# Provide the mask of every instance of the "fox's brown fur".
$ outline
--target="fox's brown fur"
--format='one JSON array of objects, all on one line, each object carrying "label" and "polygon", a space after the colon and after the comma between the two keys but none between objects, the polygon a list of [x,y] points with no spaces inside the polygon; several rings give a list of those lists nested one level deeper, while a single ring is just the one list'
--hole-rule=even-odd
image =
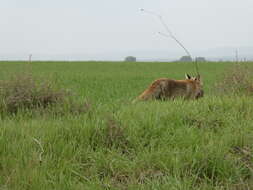
[{"label": "fox's brown fur", "polygon": [[202,82],[201,84],[200,76],[195,77],[191,77],[187,74],[185,80],[176,80],[165,78],[161,78],[156,80],[139,96],[137,98],[134,102],[137,100],[148,100],[157,99],[161,100],[172,99],[179,97],[186,99],[197,99],[201,97],[203,97]]}]

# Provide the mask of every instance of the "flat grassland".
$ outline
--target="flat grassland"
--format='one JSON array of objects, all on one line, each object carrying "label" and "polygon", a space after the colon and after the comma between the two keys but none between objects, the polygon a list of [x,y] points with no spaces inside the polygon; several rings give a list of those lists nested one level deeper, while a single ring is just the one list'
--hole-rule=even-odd
[{"label": "flat grassland", "polygon": [[[15,115],[1,114],[0,123],[0,189],[8,190],[31,189],[55,189],[59,190],[98,189],[150,189],[211,190],[215,189],[240,190],[253,189],[253,96],[224,95],[216,93],[215,83],[222,79],[223,73],[234,63],[199,63],[200,72],[203,77],[205,96],[197,101],[185,101],[181,100],[140,102],[132,105],[131,101],[141,93],[155,79],[165,77],[177,79],[183,79],[185,73],[194,74],[194,63],[134,63],[112,62],[34,62],[30,63],[22,62],[0,62],[0,80],[4,80],[21,73],[31,73],[38,78],[54,81],[58,88],[67,89],[73,93],[77,102],[85,101],[87,105],[87,111],[82,113],[75,113],[57,114],[57,111],[39,114],[29,110],[20,111]],[[253,63],[244,63],[250,65]]]}]

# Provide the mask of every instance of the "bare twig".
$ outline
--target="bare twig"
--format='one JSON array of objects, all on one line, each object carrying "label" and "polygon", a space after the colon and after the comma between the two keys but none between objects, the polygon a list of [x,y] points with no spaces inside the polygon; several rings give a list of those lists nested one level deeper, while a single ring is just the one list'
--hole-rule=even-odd
[{"label": "bare twig", "polygon": [[39,160],[41,164],[42,162],[42,155],[44,152],[43,146],[42,145],[40,141],[35,138],[32,137],[32,138],[39,146],[41,151],[39,155]]},{"label": "bare twig", "polygon": [[[152,11],[150,11],[143,9],[139,9],[142,11],[155,16],[158,17],[159,20],[166,30],[168,34],[166,34],[159,32],[159,34],[165,37],[171,38],[178,44],[183,48],[187,55],[193,59],[193,58],[190,53],[187,49],[173,34],[170,30],[168,26],[164,21],[162,16]],[[199,75],[199,71],[197,61],[195,58],[195,67],[197,75]]]},{"label": "bare twig", "polygon": [[32,61],[32,54],[29,54],[29,63],[33,62]]},{"label": "bare twig", "polygon": [[158,34],[160,34],[162,36],[174,39],[180,46],[184,49],[188,56],[192,57],[190,53],[189,52],[181,42],[177,40],[175,36],[171,35],[168,35],[161,32],[158,32]]},{"label": "bare twig", "polygon": [[235,54],[236,63],[238,64],[239,63],[238,50],[239,49],[236,49]]}]

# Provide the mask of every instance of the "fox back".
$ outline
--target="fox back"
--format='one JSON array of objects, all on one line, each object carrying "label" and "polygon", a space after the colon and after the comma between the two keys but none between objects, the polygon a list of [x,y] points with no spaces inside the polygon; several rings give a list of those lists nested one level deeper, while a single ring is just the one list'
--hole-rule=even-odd
[{"label": "fox back", "polygon": [[187,74],[185,80],[176,80],[165,78],[158,79],[151,83],[151,85],[139,96],[138,96],[136,100],[149,100],[156,99],[160,100],[173,99],[179,97],[183,98],[184,99],[197,99],[204,96],[204,92],[202,89],[202,84],[200,78],[200,76],[194,77],[192,77]]}]

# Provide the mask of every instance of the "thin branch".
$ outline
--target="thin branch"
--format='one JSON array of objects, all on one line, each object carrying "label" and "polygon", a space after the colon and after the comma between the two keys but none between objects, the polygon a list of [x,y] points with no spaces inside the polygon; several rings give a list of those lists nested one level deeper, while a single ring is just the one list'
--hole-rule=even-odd
[{"label": "thin branch", "polygon": [[235,54],[236,63],[238,64],[239,63],[238,59],[239,61],[238,53],[238,49],[236,49]]},{"label": "thin branch", "polygon": [[32,61],[32,54],[29,54],[29,63],[33,62]]},{"label": "thin branch", "polygon": [[172,35],[168,35],[161,32],[158,32],[158,34],[160,34],[162,36],[174,39],[185,51],[189,57],[190,56],[192,58],[191,54],[189,52],[182,43],[175,38],[176,37]]},{"label": "thin branch", "polygon": [[42,162],[42,155],[44,152],[43,146],[42,145],[40,141],[35,138],[32,137],[32,138],[39,146],[41,151],[39,155],[39,160],[41,164]]},{"label": "thin branch", "polygon": [[[171,38],[176,41],[176,43],[180,45],[180,47],[182,47],[188,56],[190,56],[193,60],[193,58],[190,53],[187,49],[173,34],[170,30],[168,26],[163,19],[164,18],[160,15],[152,11],[150,11],[143,9],[139,9],[142,11],[155,16],[158,17],[161,23],[164,27],[166,30],[168,34],[166,34],[159,32],[159,34],[165,37]],[[199,75],[198,64],[197,65],[197,61],[195,58],[195,68],[198,75]]]}]

